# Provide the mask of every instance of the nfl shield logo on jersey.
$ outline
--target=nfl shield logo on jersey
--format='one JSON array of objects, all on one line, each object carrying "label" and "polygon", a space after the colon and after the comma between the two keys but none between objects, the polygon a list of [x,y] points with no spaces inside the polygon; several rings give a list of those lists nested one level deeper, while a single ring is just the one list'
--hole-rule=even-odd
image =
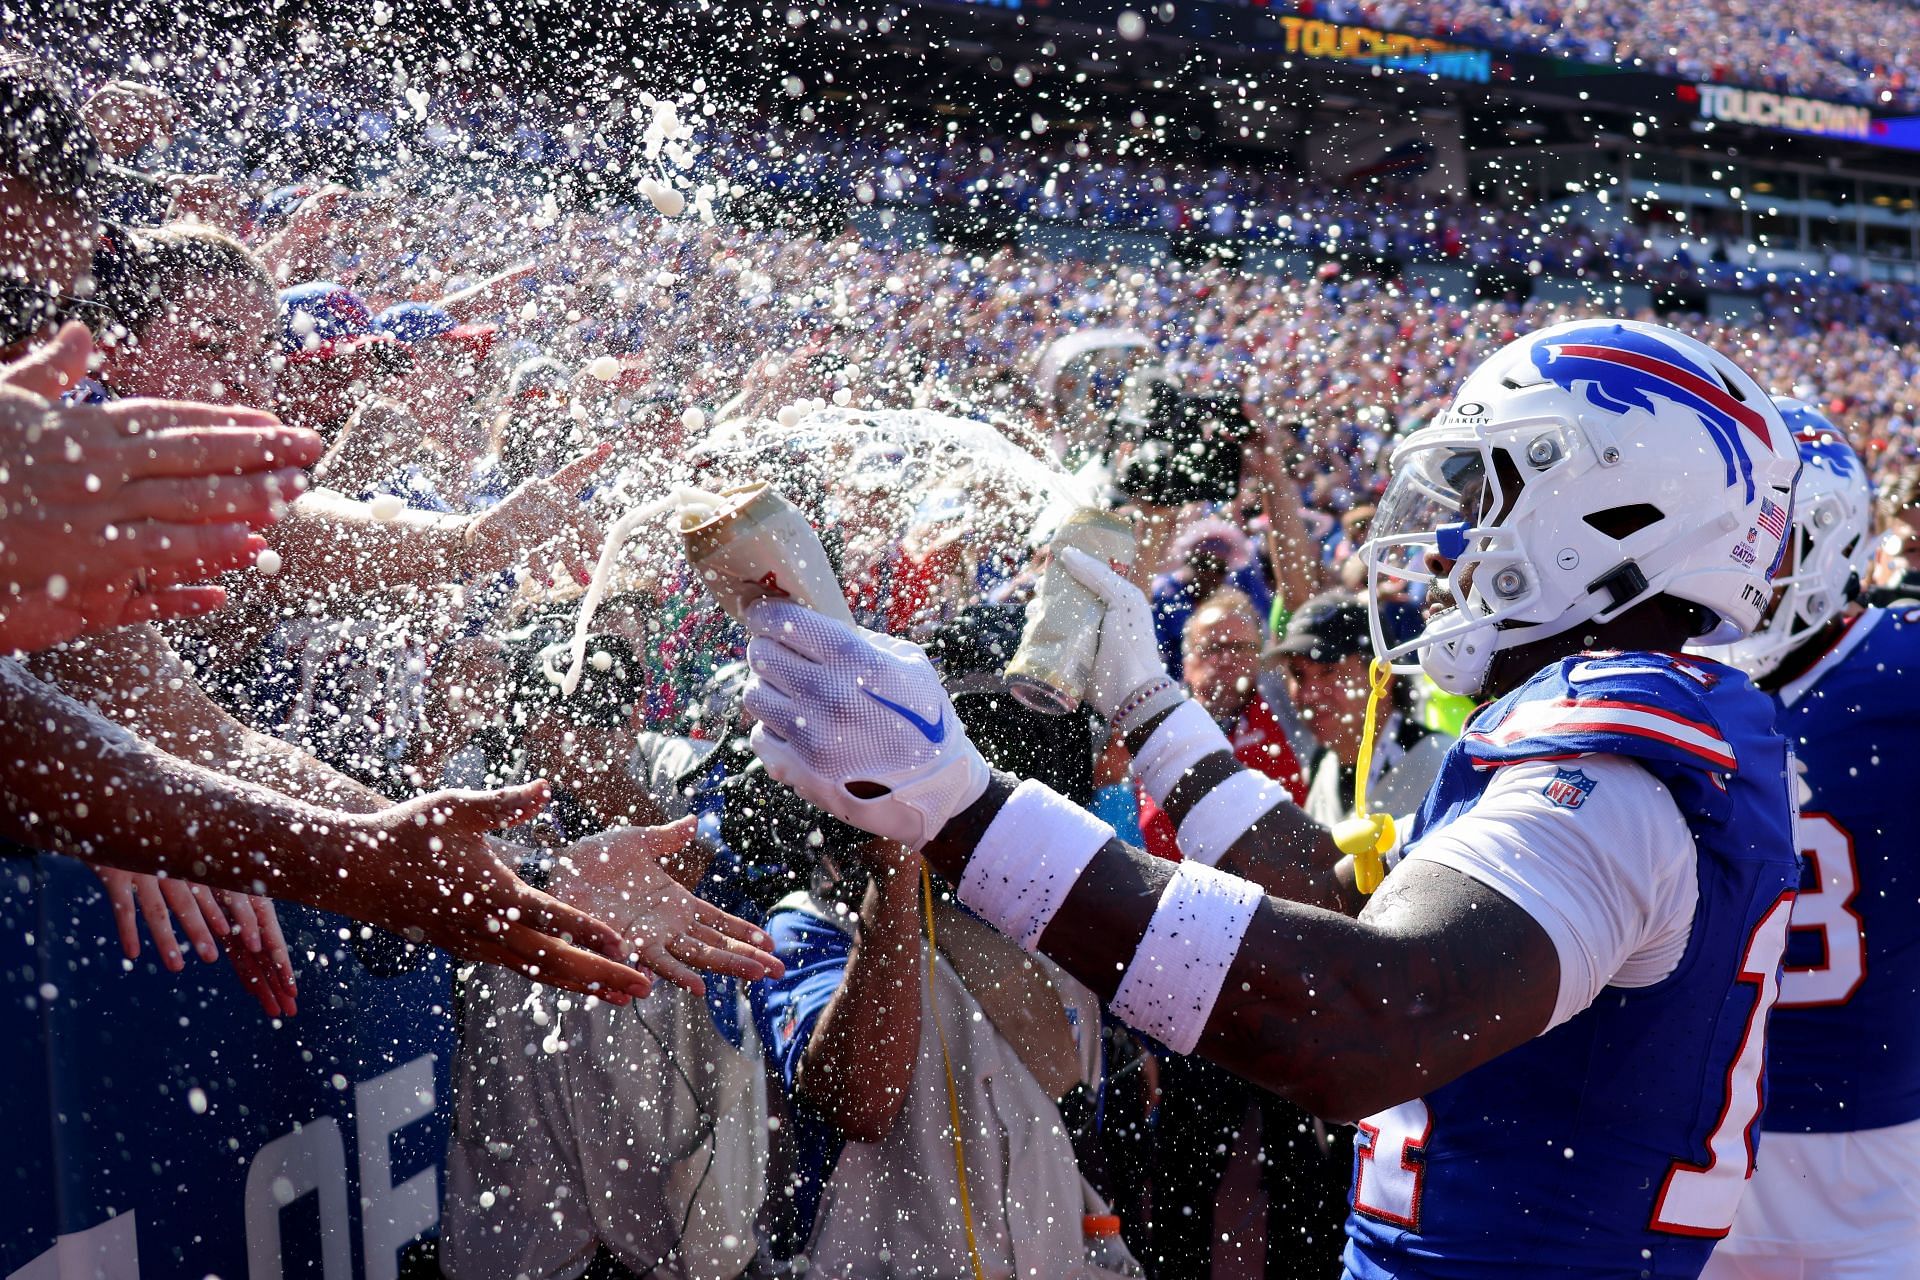
[{"label": "nfl shield logo on jersey", "polygon": [[1545,795],[1553,804],[1570,809],[1579,809],[1598,783],[1578,769],[1558,769],[1543,790]]}]

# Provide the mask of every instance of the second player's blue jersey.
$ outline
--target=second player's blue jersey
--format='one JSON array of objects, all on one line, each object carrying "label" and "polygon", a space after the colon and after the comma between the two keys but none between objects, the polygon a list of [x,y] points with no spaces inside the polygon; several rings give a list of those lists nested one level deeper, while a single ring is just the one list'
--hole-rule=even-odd
[{"label": "second player's blue jersey", "polygon": [[1769,1102],[1763,1125],[1768,1131],[1843,1132],[1881,1128],[1920,1119],[1920,859],[1907,826],[1907,793],[1920,752],[1920,611],[1872,609],[1857,617],[1828,653],[1780,691],[1780,728],[1789,740],[1805,782],[1800,829],[1804,881],[1793,914],[1779,1001],[1769,1036]]},{"label": "second player's blue jersey", "polygon": [[1797,877],[1786,743],[1774,729],[1774,705],[1740,673],[1718,664],[1650,652],[1566,659],[1483,711],[1450,752],[1411,836],[1414,841],[1471,811],[1500,767],[1532,761],[1567,760],[1545,791],[1555,803],[1576,807],[1592,781],[1577,769],[1580,755],[1631,757],[1666,786],[1695,841],[1698,900],[1687,946],[1674,972],[1649,988],[1606,987],[1589,1007],[1561,1025],[1415,1100],[1372,1117],[1360,1127],[1346,1266],[1360,1280],[1480,1280],[1486,1277],[1694,1277],[1727,1230],[1749,1174],[1762,1100],[1763,1039]]}]

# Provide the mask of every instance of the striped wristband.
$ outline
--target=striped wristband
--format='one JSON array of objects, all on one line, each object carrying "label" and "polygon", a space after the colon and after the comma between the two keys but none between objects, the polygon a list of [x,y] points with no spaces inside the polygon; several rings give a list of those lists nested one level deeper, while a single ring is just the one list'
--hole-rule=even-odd
[{"label": "striped wristband", "polygon": [[1282,784],[1249,769],[1231,775],[1198,800],[1177,827],[1177,843],[1183,857],[1212,867],[1253,825],[1282,804],[1293,802]]},{"label": "striped wristband", "polygon": [[1198,703],[1189,700],[1182,702],[1155,728],[1134,758],[1132,771],[1155,803],[1164,805],[1168,796],[1181,779],[1202,759],[1217,752],[1231,753],[1231,746],[1221,729]]}]

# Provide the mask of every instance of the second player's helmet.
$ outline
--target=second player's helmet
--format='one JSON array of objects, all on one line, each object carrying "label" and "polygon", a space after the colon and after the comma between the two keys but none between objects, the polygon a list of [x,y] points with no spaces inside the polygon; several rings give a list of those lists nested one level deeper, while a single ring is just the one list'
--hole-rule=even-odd
[{"label": "second player's helmet", "polygon": [[1756,679],[1771,673],[1789,653],[1842,612],[1863,581],[1872,552],[1873,493],[1863,463],[1832,423],[1814,407],[1794,399],[1776,396],[1775,403],[1793,434],[1803,464],[1794,494],[1792,537],[1787,560],[1774,580],[1775,602],[1753,633],[1728,645],[1701,648],[1702,653],[1740,668]]},{"label": "second player's helmet", "polygon": [[1449,693],[1479,693],[1495,653],[1615,616],[1662,594],[1700,607],[1702,642],[1727,643],[1753,630],[1773,596],[1770,582],[1784,547],[1799,456],[1786,424],[1765,392],[1730,360],[1699,341],[1665,327],[1625,320],[1583,320],[1553,326],[1508,344],[1476,368],[1434,423],[1404,438],[1393,452],[1391,478],[1363,552],[1376,601],[1402,583],[1425,587],[1431,599],[1420,633],[1389,647],[1375,608],[1375,651],[1410,672],[1410,657]]}]

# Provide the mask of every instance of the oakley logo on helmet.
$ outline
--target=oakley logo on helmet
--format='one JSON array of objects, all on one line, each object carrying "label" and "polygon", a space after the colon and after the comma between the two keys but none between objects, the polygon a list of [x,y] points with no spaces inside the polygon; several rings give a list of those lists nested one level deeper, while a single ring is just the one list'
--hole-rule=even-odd
[{"label": "oakley logo on helmet", "polygon": [[1694,410],[1724,457],[1728,487],[1743,482],[1748,503],[1755,495],[1752,460],[1741,434],[1744,429],[1770,448],[1774,444],[1764,414],[1732,396],[1710,372],[1694,364],[1673,347],[1647,335],[1607,324],[1574,331],[1534,345],[1529,355],[1542,375],[1571,393],[1575,382],[1586,382],[1585,397],[1597,407],[1618,414],[1637,408],[1654,413],[1653,395]]}]

